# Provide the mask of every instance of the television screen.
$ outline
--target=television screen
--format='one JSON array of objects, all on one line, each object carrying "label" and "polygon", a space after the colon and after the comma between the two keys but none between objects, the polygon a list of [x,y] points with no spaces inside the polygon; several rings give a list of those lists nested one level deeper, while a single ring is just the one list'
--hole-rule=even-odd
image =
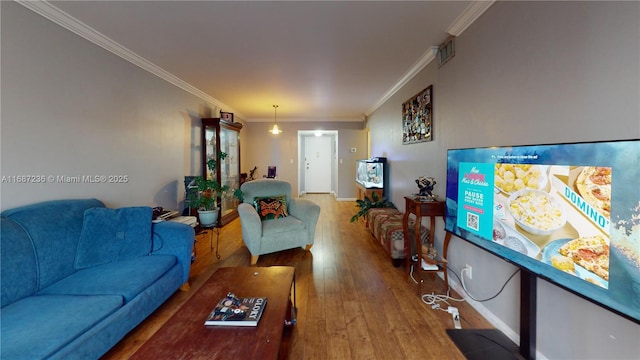
[{"label": "television screen", "polygon": [[448,150],[446,198],[446,230],[540,277],[548,280],[636,322],[640,321],[640,140],[623,140],[621,141],[481,148],[455,149]]}]

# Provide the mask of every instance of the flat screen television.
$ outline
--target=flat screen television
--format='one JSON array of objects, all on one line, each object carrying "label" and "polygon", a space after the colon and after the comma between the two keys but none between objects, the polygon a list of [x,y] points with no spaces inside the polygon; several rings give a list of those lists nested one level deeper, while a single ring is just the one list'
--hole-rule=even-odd
[{"label": "flat screen television", "polygon": [[615,141],[457,149],[448,149],[446,199],[446,230],[512,263],[536,276],[547,280],[635,322],[640,324],[640,139]]}]

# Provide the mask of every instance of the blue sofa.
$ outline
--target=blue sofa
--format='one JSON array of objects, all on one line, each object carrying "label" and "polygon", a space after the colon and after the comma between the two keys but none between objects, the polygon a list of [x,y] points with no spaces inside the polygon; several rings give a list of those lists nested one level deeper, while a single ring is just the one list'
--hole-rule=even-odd
[{"label": "blue sofa", "polygon": [[169,222],[151,224],[152,209],[148,207],[108,208],[100,201],[95,199],[47,201],[1,212],[0,238],[1,266],[0,359],[96,359],[105,353],[156,309],[188,280],[194,235],[191,226]]}]

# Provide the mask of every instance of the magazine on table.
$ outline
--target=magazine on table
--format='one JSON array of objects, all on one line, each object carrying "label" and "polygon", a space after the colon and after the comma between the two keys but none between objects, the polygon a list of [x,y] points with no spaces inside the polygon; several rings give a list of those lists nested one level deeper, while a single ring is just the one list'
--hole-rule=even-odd
[{"label": "magazine on table", "polygon": [[247,297],[241,298],[237,297],[232,293],[228,293],[226,297],[220,300],[216,306],[209,315],[205,321],[205,325],[212,326],[257,326],[267,304],[267,297]]}]

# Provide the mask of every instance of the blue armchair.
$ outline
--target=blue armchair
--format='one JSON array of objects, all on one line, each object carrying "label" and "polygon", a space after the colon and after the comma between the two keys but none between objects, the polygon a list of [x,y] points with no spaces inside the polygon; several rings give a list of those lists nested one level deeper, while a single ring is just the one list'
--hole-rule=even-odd
[{"label": "blue armchair", "polygon": [[[311,201],[304,199],[291,197],[291,184],[285,181],[273,179],[260,179],[244,183],[241,188],[244,194],[244,201],[237,207],[241,223],[243,240],[251,254],[251,264],[255,265],[260,255],[266,254],[298,247],[304,247],[307,251],[313,246],[316,225],[319,217],[320,207]],[[265,201],[273,201],[266,206]],[[279,199],[274,204],[273,199]]]}]

